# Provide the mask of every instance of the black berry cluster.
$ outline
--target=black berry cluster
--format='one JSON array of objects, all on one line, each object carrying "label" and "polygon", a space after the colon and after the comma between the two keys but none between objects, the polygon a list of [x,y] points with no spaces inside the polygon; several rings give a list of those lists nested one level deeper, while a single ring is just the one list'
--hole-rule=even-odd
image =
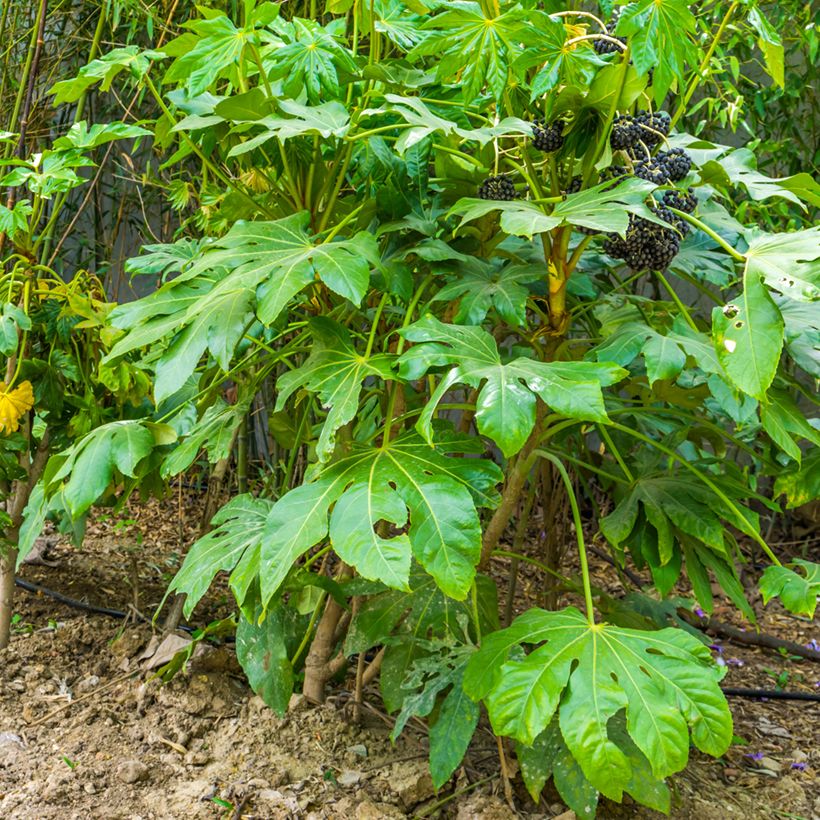
[{"label": "black berry cluster", "polygon": [[671,125],[671,119],[668,113],[664,111],[653,113],[644,110],[640,110],[633,115],[629,114],[618,115],[613,122],[610,138],[611,147],[615,150],[626,150],[637,149],[641,143],[648,148],[654,147],[663,141],[668,135]]},{"label": "black berry cluster", "polygon": [[671,190],[665,191],[662,197],[663,205],[689,214],[693,213],[697,206],[697,198],[691,186],[686,192],[675,190]]},{"label": "black berry cluster", "polygon": [[515,199],[516,193],[513,182],[505,175],[489,176],[478,188],[478,197],[485,200],[496,200],[507,201]]},{"label": "black berry cluster", "polygon": [[[620,50],[616,44],[607,40],[595,40],[593,43],[594,50],[600,55],[606,55]],[[618,21],[619,11],[613,12],[613,19],[606,26],[606,33],[611,37],[623,45],[626,45],[626,38],[614,37],[614,31]]]},{"label": "black berry cluster", "polygon": [[563,127],[563,122],[559,120],[545,125],[542,120],[536,120],[533,126],[533,133],[532,144],[538,150],[545,152],[553,152],[557,151],[562,147],[564,140],[562,133]]},{"label": "black berry cluster", "polygon": [[628,266],[636,271],[647,270],[664,270],[672,261],[680,248],[681,236],[688,232],[688,225],[665,207],[659,206],[655,210],[657,216],[669,224],[668,228],[641,217],[630,215],[625,238],[611,233],[603,243],[603,250],[612,257],[623,259]]},{"label": "black berry cluster", "polygon": [[581,176],[574,176],[571,180],[569,184],[565,193],[568,194],[572,194],[576,193],[580,191],[582,187],[583,181]]},{"label": "black berry cluster", "polygon": [[670,181],[675,182],[681,181],[689,173],[692,164],[691,157],[683,149],[679,148],[673,148],[668,151],[659,152],[656,158],[657,163],[663,167],[667,176]]}]

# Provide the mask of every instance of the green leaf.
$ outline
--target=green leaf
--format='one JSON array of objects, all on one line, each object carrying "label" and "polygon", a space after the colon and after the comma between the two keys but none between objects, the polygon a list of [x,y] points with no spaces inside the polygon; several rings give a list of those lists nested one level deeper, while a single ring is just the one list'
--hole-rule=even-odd
[{"label": "green leaf", "polygon": [[516,743],[516,753],[520,764],[522,778],[534,802],[538,803],[546,781],[551,776],[561,797],[577,816],[583,818],[595,818],[598,799],[598,791],[585,777],[580,767],[567,748],[560,731],[557,719],[553,719],[545,730],[539,734],[531,746]]},{"label": "green leaf", "polygon": [[[813,619],[820,591],[820,564],[796,558],[790,565],[793,569],[783,566],[770,566],[764,572],[760,582],[760,590],[765,606],[773,597],[779,597],[784,607],[792,613],[807,616]],[[802,574],[798,570],[802,570]]]},{"label": "green leaf", "polygon": [[[328,536],[328,514],[332,504],[343,505],[335,526],[331,517],[331,535],[336,552],[350,556],[358,570],[372,575],[376,566],[390,567],[390,576],[379,580],[405,590],[408,582],[403,570],[410,551],[447,595],[462,601],[472,585],[481,548],[481,531],[475,505],[493,506],[496,502],[494,486],[501,478],[497,466],[489,460],[453,458],[443,452],[465,452],[466,441],[460,438],[444,439],[432,447],[410,432],[377,449],[355,445],[352,454],[320,469],[315,479],[287,493],[272,507],[261,554],[261,584],[263,604],[275,594],[295,558]],[[397,501],[387,488],[392,488],[407,510],[411,521],[407,533],[388,539],[379,536],[377,553],[368,556],[364,546],[377,541],[364,530],[375,520],[373,509],[387,510],[393,518],[405,520],[398,511]],[[361,523],[354,530],[340,524],[358,519]]]},{"label": "green leaf", "polygon": [[66,507],[74,519],[78,518],[103,495],[113,478],[115,469],[124,476],[135,478],[138,464],[153,451],[155,444],[154,432],[139,420],[113,422],[100,426],[84,437],[65,453],[65,461],[51,479],[47,490],[49,496],[53,495],[56,486],[61,486]]},{"label": "green leaf", "polygon": [[[385,538],[378,534],[382,521],[403,528],[407,522],[407,509],[401,497],[386,483],[379,485],[369,483],[356,485],[348,490],[335,506],[330,521],[330,538],[339,557],[348,564],[356,566],[360,575],[371,580],[380,580],[386,585],[396,589],[408,589],[411,556],[410,538],[405,534]],[[366,509],[367,517],[361,515]]]},{"label": "green leaf", "polygon": [[[485,637],[478,652],[469,660],[464,687],[472,697],[485,699],[494,731],[530,746],[547,727],[557,711],[564,742],[590,782],[609,799],[619,800],[633,777],[633,764],[607,727],[611,718],[625,708],[627,733],[651,765],[654,778],[661,779],[685,767],[688,758],[689,728],[696,747],[717,757],[727,751],[732,735],[731,715],[718,683],[722,672],[714,665],[708,648],[684,631],[670,628],[648,633],[604,624],[592,625],[573,607],[556,613],[533,609],[516,619],[509,628]],[[542,645],[521,660],[506,660],[511,649],[521,643]]]},{"label": "green leaf", "polygon": [[431,435],[431,419],[436,407],[453,384],[460,382],[476,387],[483,383],[477,398],[476,417],[479,431],[496,441],[506,457],[519,451],[534,428],[536,395],[556,411],[571,418],[599,421],[606,419],[601,387],[618,382],[626,372],[614,365],[585,362],[557,362],[545,363],[522,357],[504,364],[494,338],[482,328],[443,324],[430,315],[401,331],[404,337],[417,344],[400,358],[400,370],[405,378],[416,379],[433,366],[454,365],[433,394],[418,422],[417,430],[429,440]]},{"label": "green leaf", "polygon": [[802,463],[799,468],[779,473],[775,481],[773,497],[777,498],[784,493],[787,499],[787,508],[792,509],[809,503],[820,498],[820,450],[814,449],[802,459]]},{"label": "green leaf", "polygon": [[108,91],[117,75],[127,70],[133,78],[139,79],[147,72],[152,60],[161,59],[163,55],[156,52],[141,52],[137,45],[114,49],[80,69],[78,76],[72,79],[57,82],[50,88],[48,93],[54,95],[54,104],[58,105],[67,102],[75,102],[90,88],[100,82],[101,91]]},{"label": "green leaf", "polygon": [[438,55],[437,76],[440,81],[458,75],[465,102],[470,104],[485,88],[499,101],[509,85],[510,65],[522,49],[518,44],[527,37],[524,17],[516,6],[495,17],[488,18],[478,3],[456,0],[443,6],[446,10],[425,22],[421,28],[429,33],[407,56],[412,61],[423,56]]},{"label": "green leaf", "polygon": [[295,18],[291,21],[277,20],[275,26],[276,31],[282,38],[284,45],[270,50],[264,57],[265,68],[269,70],[271,79],[282,80],[282,88],[287,96],[296,99],[306,92],[309,103],[317,103],[324,97],[334,98],[339,96],[340,90],[339,74],[356,75],[357,66],[350,51],[341,45],[332,34],[317,21],[306,19]]},{"label": "green leaf", "polygon": [[775,295],[774,300],[785,323],[785,343],[787,352],[797,365],[815,378],[820,379],[820,316],[816,308],[816,303],[795,301],[786,297]]},{"label": "green leaf", "polygon": [[[258,552],[264,537],[266,522],[273,503],[264,499],[257,499],[247,494],[233,498],[218,511],[211,523],[214,529],[196,541],[189,550],[181,567],[171,583],[169,590],[187,594],[183,612],[188,618],[198,602],[205,593],[218,572],[240,569],[239,563],[246,552]],[[241,572],[236,572],[231,578],[231,583],[235,590],[247,592],[250,582],[241,577]],[[237,594],[240,604],[244,599],[244,594]]]},{"label": "green leaf", "polygon": [[741,391],[761,401],[765,401],[766,392],[773,380],[779,364],[784,338],[784,322],[759,274],[746,268],[743,294],[722,308],[714,308],[712,315],[713,338],[719,360],[731,382]]},{"label": "green leaf", "polygon": [[629,178],[616,185],[608,181],[570,195],[554,207],[551,213],[546,214],[542,207],[527,201],[502,202],[475,198],[463,198],[457,201],[450,211],[450,215],[461,215],[463,225],[494,211],[500,211],[500,227],[511,235],[531,237],[535,234],[546,232],[562,224],[573,224],[604,232],[625,233],[631,212],[653,221],[658,221],[645,204],[646,195],[656,186],[636,178]]},{"label": "green leaf", "polygon": [[463,668],[454,680],[452,687],[440,706],[438,713],[429,730],[430,750],[429,761],[434,786],[437,790],[446,783],[463,759],[476,728],[480,713],[479,706],[464,692],[463,685]]},{"label": "green leaf", "polygon": [[681,88],[685,83],[687,66],[694,64],[700,58],[693,39],[697,29],[695,18],[686,0],[639,0],[626,6],[618,20],[615,30],[616,36],[627,36],[633,62],[640,75],[654,68],[652,94],[657,105],[661,103],[675,80]]},{"label": "green leaf", "polygon": [[195,460],[201,449],[205,448],[210,463],[214,463],[229,456],[235,433],[246,417],[250,401],[250,396],[242,401],[232,405],[219,398],[206,410],[201,419],[186,433],[181,442],[165,459],[161,468],[161,475],[165,478],[184,472]]},{"label": "green leaf", "polygon": [[247,43],[252,37],[251,31],[238,29],[227,16],[221,14],[211,19],[200,19],[188,24],[198,36],[192,42],[193,47],[184,54],[176,58],[165,74],[163,83],[182,83],[192,97],[204,92],[227,69],[235,65],[239,60]]},{"label": "green leaf", "polygon": [[820,434],[807,420],[790,395],[784,391],[773,391],[769,392],[768,401],[760,406],[760,414],[763,427],[772,439],[782,450],[799,464],[803,455],[793,436],[811,441],[816,447],[820,447]]},{"label": "green leaf", "polygon": [[320,461],[327,461],[333,453],[335,442],[335,434],[339,428],[353,420],[358,411],[362,382],[369,377],[377,377],[383,380],[394,378],[391,368],[392,357],[385,355],[376,355],[366,358],[355,350],[349,332],[341,325],[326,317],[316,317],[309,322],[309,333],[314,341],[310,356],[298,369],[288,372],[279,378],[277,385],[279,391],[275,411],[283,410],[288,399],[298,388],[303,387],[318,394],[322,407],[330,408],[315,450]]},{"label": "green leaf", "polygon": [[281,604],[267,612],[260,624],[256,618],[252,621],[240,617],[236,632],[236,649],[237,657],[254,692],[281,717],[286,713],[293,690],[294,674],[288,651],[288,639],[293,632],[297,615],[294,610]]},{"label": "green leaf", "polygon": [[760,277],[771,288],[796,301],[815,302],[820,301],[820,226],[784,234],[757,234],[752,236],[746,253],[746,275]]},{"label": "green leaf", "polygon": [[[273,139],[277,139],[283,143],[292,138],[307,135],[318,135],[325,138],[333,136],[342,137],[346,134],[349,126],[349,115],[344,106],[336,100],[316,106],[306,106],[292,100],[280,100],[277,105],[289,117],[284,117],[271,115],[255,119],[254,126],[262,126],[265,130],[249,139],[236,145],[228,152],[228,156],[238,156],[246,153]],[[216,107],[218,112],[222,103]]]},{"label": "green leaf", "polygon": [[757,171],[757,161],[753,152],[746,148],[729,149],[725,146],[719,146],[716,154],[699,166],[699,174],[703,184],[727,187],[734,185],[742,185],[753,200],[762,201],[774,197],[785,199],[804,208],[804,201],[816,207],[820,206],[820,184],[810,174],[803,172],[788,177],[772,178]]},{"label": "green leaf", "polygon": [[759,35],[758,44],[764,56],[768,73],[779,87],[784,88],[785,81],[784,70],[784,50],[781,39],[777,31],[767,19],[757,5],[753,5],[749,9],[747,21],[752,25]]},{"label": "green leaf", "polygon": [[459,266],[456,275],[435,294],[434,301],[454,302],[458,300],[454,317],[455,323],[477,325],[485,319],[490,309],[494,308],[502,320],[514,327],[523,327],[526,321],[526,303],[530,292],[526,285],[544,279],[544,265],[530,264],[509,264],[498,266],[477,258],[470,258]]},{"label": "green leaf", "polygon": [[149,345],[175,332],[176,336],[170,346],[166,345],[156,365],[155,400],[159,402],[173,394],[192,374],[204,352],[208,349],[223,369],[228,370],[236,347],[253,317],[254,307],[259,320],[268,325],[275,320],[293,297],[317,276],[339,295],[358,303],[368,287],[370,268],[380,263],[375,237],[364,231],[349,239],[316,245],[306,231],[309,220],[307,212],[271,222],[236,222],[227,234],[202,250],[196,259],[176,278],[148,297],[120,307],[112,312],[111,320],[116,326],[129,330],[105,358],[108,362],[136,348]]},{"label": "green leaf", "polygon": [[121,122],[116,122],[101,124],[93,124],[90,129],[84,120],[73,124],[67,133],[54,141],[53,147],[57,149],[68,149],[73,148],[85,151],[90,150],[100,145],[121,139],[133,138],[141,136],[150,135],[150,131],[138,126]]}]

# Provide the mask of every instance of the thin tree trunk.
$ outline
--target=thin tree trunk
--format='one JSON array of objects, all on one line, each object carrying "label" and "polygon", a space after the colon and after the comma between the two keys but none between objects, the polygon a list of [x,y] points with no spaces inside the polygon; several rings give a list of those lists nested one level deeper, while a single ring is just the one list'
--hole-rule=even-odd
[{"label": "thin tree trunk", "polygon": [[[198,537],[202,537],[211,530],[211,521],[219,506],[219,501],[230,461],[230,456],[216,462],[210,475],[203,512],[200,522]],[[167,617],[163,625],[162,633],[165,637],[176,630],[182,618],[186,595],[183,593],[174,595]]]},{"label": "thin tree trunk", "polygon": [[[9,545],[0,558],[0,650],[6,649],[10,641],[11,625],[13,614],[13,602],[15,586],[15,574],[18,552],[19,533],[23,518],[23,514],[33,489],[39,480],[48,460],[49,450],[49,434],[47,429],[30,465],[20,465],[28,467],[28,480],[15,482],[10,506],[7,511],[12,521],[5,534]],[[27,461],[29,455],[25,454],[21,460]]]}]

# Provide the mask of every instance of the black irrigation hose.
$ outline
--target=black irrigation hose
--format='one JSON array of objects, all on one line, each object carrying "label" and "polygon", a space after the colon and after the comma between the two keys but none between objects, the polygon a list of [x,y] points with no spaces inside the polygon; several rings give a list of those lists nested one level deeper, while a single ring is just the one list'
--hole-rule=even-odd
[{"label": "black irrigation hose", "polygon": [[721,688],[725,695],[732,697],[739,697],[755,699],[786,700],[820,702],[820,694],[774,690],[735,688]]},{"label": "black irrigation hose", "polygon": [[[126,619],[130,614],[120,610],[90,604],[67,596],[43,586],[15,577],[15,585],[31,593],[44,595],[73,608],[118,619]],[[191,633],[196,632],[194,628],[181,625],[176,628]],[[145,617],[135,612],[133,616],[144,623],[151,623]]]},{"label": "black irrigation hose", "polygon": [[[37,594],[42,594],[68,606],[92,613],[104,615],[122,620],[129,616],[123,611],[89,604],[69,597],[47,588],[15,577],[15,584],[24,590]],[[820,702],[820,694],[774,690],[721,687],[723,692],[727,696],[753,699],[786,700]],[[192,627],[178,626],[181,630],[191,633],[195,631]],[[143,622],[147,622],[145,618],[137,615]]]}]

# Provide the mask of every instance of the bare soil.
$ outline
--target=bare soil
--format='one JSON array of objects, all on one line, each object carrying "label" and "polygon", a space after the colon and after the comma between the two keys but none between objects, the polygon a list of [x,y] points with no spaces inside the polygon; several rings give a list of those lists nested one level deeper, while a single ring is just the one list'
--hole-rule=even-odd
[{"label": "bare soil", "polygon": [[[536,807],[514,779],[515,809],[506,804],[495,743],[487,729],[480,729],[468,758],[449,786],[435,795],[427,768],[424,727],[414,724],[394,746],[388,737],[392,721],[371,691],[359,725],[352,721],[349,681],[339,683],[326,704],[316,708],[295,696],[289,714],[280,720],[248,689],[230,644],[207,648],[169,685],[153,680],[141,657],[152,638],[152,627],[87,613],[19,590],[17,631],[10,648],[0,659],[0,819],[19,820],[230,818],[354,818],[361,820],[410,816],[503,819],[571,817],[556,795],[547,794]],[[707,820],[734,818],[801,818],[819,820],[820,709],[816,703],[732,699],[737,735],[748,744],[733,746],[721,761],[693,752],[689,769],[673,779],[673,818]],[[54,551],[59,567],[29,566],[21,573],[27,579],[88,602],[152,615],[176,566],[168,545],[188,542],[197,520],[197,502],[186,499],[183,508],[174,500],[133,511],[136,522],[126,526],[98,517],[81,550],[59,540]],[[796,661],[773,652],[724,644],[722,656],[728,665],[726,686],[773,689],[778,678],[785,689],[818,692],[820,666],[810,660]],[[766,632],[803,643],[820,638],[816,626],[769,607],[759,623]],[[217,585],[194,615],[198,625],[231,612],[227,591]],[[636,805],[603,803],[598,813],[601,818],[661,817]],[[620,587],[612,569],[602,563],[595,566],[596,582],[616,595]],[[725,621],[736,617],[728,604],[716,613]],[[523,573],[521,595],[537,581]]]}]

